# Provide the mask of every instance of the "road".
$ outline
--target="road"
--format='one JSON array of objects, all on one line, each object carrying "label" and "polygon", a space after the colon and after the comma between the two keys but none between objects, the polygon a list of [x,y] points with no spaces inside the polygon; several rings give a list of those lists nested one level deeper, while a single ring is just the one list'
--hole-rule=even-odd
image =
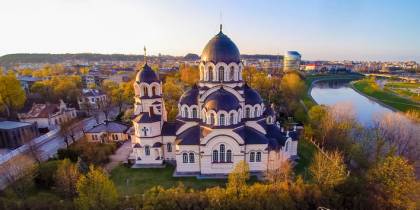
[{"label": "road", "polygon": [[[0,190],[5,189],[8,184],[5,174],[9,173],[6,163],[10,159],[26,155],[31,156],[31,150],[36,152],[38,154],[38,158],[42,161],[45,161],[52,157],[57,153],[58,149],[66,147],[66,141],[65,143],[64,138],[60,133],[58,129],[57,130],[51,131],[45,135],[37,138],[15,150],[1,157],[0,164]],[[74,136],[76,141],[82,138],[84,134],[84,131],[91,129],[93,126],[97,125],[97,121],[95,117],[91,117],[78,122],[73,126]],[[111,119],[118,115],[118,111],[116,108],[111,111],[109,115]],[[100,113],[98,116],[98,122],[102,123],[105,119],[104,113]],[[69,139],[69,144],[73,143],[70,137]],[[17,170],[15,168],[9,170]]]}]

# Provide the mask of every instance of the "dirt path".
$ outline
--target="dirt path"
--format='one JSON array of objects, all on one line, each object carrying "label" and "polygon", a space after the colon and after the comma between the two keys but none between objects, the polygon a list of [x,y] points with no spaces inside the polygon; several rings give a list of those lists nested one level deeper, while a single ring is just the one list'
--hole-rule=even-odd
[{"label": "dirt path", "polygon": [[131,151],[131,141],[126,141],[121,147],[120,146],[114,154],[110,156],[110,161],[109,163],[105,165],[105,169],[109,172],[113,171],[111,170],[113,169],[120,164],[125,161],[127,161],[127,159]]}]

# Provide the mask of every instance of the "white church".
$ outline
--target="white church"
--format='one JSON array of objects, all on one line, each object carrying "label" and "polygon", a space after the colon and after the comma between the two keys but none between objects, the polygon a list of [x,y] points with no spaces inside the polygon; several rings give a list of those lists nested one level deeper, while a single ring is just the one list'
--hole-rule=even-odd
[{"label": "white church", "polygon": [[276,121],[276,115],[273,109],[265,104],[259,94],[245,83],[242,78],[243,64],[240,59],[240,53],[233,41],[221,31],[206,44],[201,56],[201,61],[199,65],[200,77],[199,83],[184,93],[181,97],[178,104],[179,113],[175,121],[167,121],[166,113],[162,94],[162,83],[158,76],[146,63],[136,76],[134,113],[135,117],[133,121],[135,131],[132,136],[132,152],[129,159],[136,167],[155,167],[168,162],[175,163],[176,167],[175,176],[204,176],[225,175],[231,172],[237,162],[244,160],[249,164],[251,172],[256,174],[278,168],[284,160],[297,158],[297,130],[285,131]]}]

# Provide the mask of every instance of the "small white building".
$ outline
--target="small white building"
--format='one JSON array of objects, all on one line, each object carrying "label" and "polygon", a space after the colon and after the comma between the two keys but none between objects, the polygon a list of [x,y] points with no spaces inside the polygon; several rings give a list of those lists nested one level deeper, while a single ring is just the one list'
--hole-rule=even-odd
[{"label": "small white building", "polygon": [[112,142],[118,142],[125,141],[129,140],[129,135],[127,131],[129,130],[129,126],[125,124],[114,121],[105,121],[105,122],[97,125],[85,132],[86,139],[89,141],[94,142],[99,142],[103,143]]},{"label": "small white building", "polygon": [[263,173],[270,169],[278,169],[285,160],[297,158],[298,131],[285,131],[276,124],[276,115],[271,106],[266,106],[259,94],[245,83],[242,77],[243,65],[240,59],[240,52],[231,39],[221,31],[208,42],[202,53],[199,68],[200,81],[180,97],[178,105],[179,114],[176,121],[170,122],[166,120],[166,112],[162,95],[162,84],[157,74],[146,63],[141,71],[137,75],[134,85],[135,95],[134,113],[135,117],[133,121],[135,131],[131,138],[133,151],[128,159],[136,165],[143,167],[162,164],[166,161],[176,162],[175,176],[203,176],[226,175],[232,171],[236,163],[243,160],[247,162],[252,173]]},{"label": "small white building", "polygon": [[32,123],[37,122],[38,128],[51,130],[56,128],[62,123],[73,119],[77,117],[76,109],[67,107],[67,106],[61,99],[59,104],[53,104],[49,103],[43,104],[38,104],[34,103],[30,111],[26,113],[22,113],[18,114],[20,121]]},{"label": "small white building", "polygon": [[92,111],[98,110],[106,103],[107,99],[107,95],[103,92],[99,90],[95,89],[83,89],[82,92],[82,96],[78,98],[78,103],[80,110],[88,112],[88,113]]}]

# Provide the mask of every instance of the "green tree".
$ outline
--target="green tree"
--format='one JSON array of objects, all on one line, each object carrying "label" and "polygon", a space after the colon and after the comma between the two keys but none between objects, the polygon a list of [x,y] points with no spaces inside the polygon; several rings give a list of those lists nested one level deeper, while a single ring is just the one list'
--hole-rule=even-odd
[{"label": "green tree", "polygon": [[324,153],[319,150],[315,155],[313,162],[309,168],[311,174],[314,182],[323,190],[329,190],[342,183],[346,180],[347,175],[346,174],[346,167],[343,161],[342,155],[338,152],[328,152]]},{"label": "green tree", "polygon": [[281,91],[283,98],[286,103],[287,112],[290,114],[290,113],[294,113],[296,110],[300,105],[298,103],[301,97],[306,89],[306,86],[304,82],[297,73],[288,73],[283,76],[281,80]]},{"label": "green tree", "polygon": [[55,182],[57,189],[57,191],[67,198],[72,198],[76,196],[76,185],[80,176],[80,173],[76,165],[77,164],[72,163],[69,159],[63,159],[59,165],[55,174]]},{"label": "green tree", "polygon": [[16,77],[13,73],[10,72],[4,75],[0,75],[0,109],[5,110],[6,112],[7,118],[12,118],[15,113],[15,111],[19,110],[24,104],[26,100],[26,96],[25,93]]},{"label": "green tree", "polygon": [[368,186],[370,190],[370,200],[374,209],[416,209],[416,198],[419,199],[419,192],[418,188],[420,185],[416,180],[413,167],[403,158],[398,156],[389,156],[368,171],[367,178]]},{"label": "green tree", "polygon": [[165,78],[167,79],[163,85],[163,93],[164,93],[163,97],[165,101],[165,107],[168,114],[168,120],[174,120],[176,117],[178,113],[178,101],[183,92],[183,88],[179,81],[175,77],[169,76]]},{"label": "green tree", "polygon": [[102,169],[96,168],[90,165],[89,171],[86,175],[82,175],[79,179],[76,186],[77,190],[78,196],[75,200],[75,203],[78,209],[85,210],[93,209],[106,210],[115,208],[117,204],[118,198],[118,194],[113,182],[111,181]]},{"label": "green tree", "polygon": [[66,102],[76,104],[77,102],[77,98],[80,97],[82,84],[81,83],[81,78],[78,76],[53,76],[49,79],[36,82],[34,84],[31,88],[31,92],[39,94],[49,102],[56,102],[60,99],[62,99]]},{"label": "green tree", "polygon": [[180,70],[180,77],[181,81],[189,86],[193,86],[195,84],[199,81],[199,71],[198,66],[185,65],[181,65]]}]

